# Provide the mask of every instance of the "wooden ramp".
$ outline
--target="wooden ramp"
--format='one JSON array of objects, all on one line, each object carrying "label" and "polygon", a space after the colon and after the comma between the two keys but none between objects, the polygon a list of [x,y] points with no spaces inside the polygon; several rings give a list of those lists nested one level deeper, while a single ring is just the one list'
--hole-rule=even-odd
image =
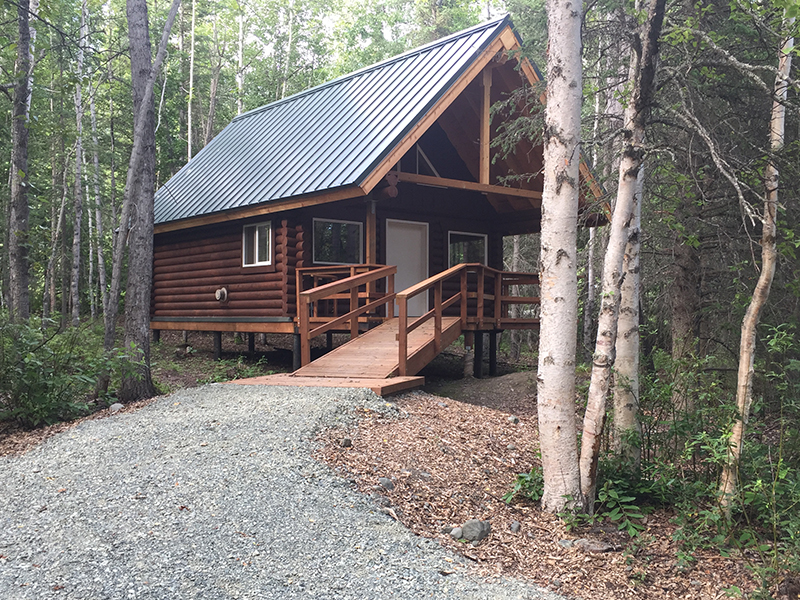
[{"label": "wooden ramp", "polygon": [[[291,374],[282,374],[239,380],[231,383],[272,385],[370,388],[378,394],[384,395],[424,385],[424,377],[413,376],[397,377],[399,368],[398,319],[394,318],[340,346]],[[408,334],[408,361],[409,373],[415,374],[427,364],[442,350],[456,340],[461,333],[461,326],[459,317],[443,317],[441,347],[436,351],[434,340],[434,322],[430,320]]]},{"label": "wooden ramp", "polygon": [[[399,367],[398,348],[398,319],[394,318],[346,343],[303,367],[294,373],[293,377],[322,377],[387,378],[397,376]],[[437,353],[434,347],[434,323],[430,319],[408,335],[409,374],[415,374],[434,358]],[[461,332],[459,317],[444,317],[442,321],[442,342],[440,351],[457,339]]]}]

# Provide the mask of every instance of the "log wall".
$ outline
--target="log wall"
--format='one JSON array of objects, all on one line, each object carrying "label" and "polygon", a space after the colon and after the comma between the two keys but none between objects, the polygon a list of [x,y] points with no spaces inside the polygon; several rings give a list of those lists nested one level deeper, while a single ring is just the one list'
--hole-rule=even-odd
[{"label": "log wall", "polygon": [[[242,231],[245,224],[263,222],[263,218],[218,226],[158,235],[154,245],[154,279],[151,312],[152,317],[238,317],[242,318],[294,316],[296,304],[295,269],[305,263],[309,245],[302,225],[291,223],[289,219],[272,219],[272,265],[245,267],[242,263]],[[221,288],[227,289],[227,299],[223,301],[216,300],[215,293]]]}]

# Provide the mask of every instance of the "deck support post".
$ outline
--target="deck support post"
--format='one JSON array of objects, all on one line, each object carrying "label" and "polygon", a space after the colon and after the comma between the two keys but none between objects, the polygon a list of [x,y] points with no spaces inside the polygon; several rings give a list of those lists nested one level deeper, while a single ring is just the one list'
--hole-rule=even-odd
[{"label": "deck support post", "polygon": [[248,335],[248,352],[251,357],[255,355],[255,333],[253,332],[249,332]]},{"label": "deck support post", "polygon": [[161,330],[155,329],[152,332],[153,339],[153,343],[158,344],[160,341],[161,334]]},{"label": "deck support post", "polygon": [[483,377],[483,349],[484,345],[483,343],[484,331],[476,331],[474,337],[474,352],[473,373],[474,377],[479,379]]},{"label": "deck support post", "polygon": [[293,365],[292,370],[296,371],[301,368],[302,364],[301,357],[301,336],[298,332],[293,335],[293,344],[292,348],[293,358]]},{"label": "deck support post", "polygon": [[492,378],[497,375],[497,355],[498,333],[495,329],[489,333],[489,374]]},{"label": "deck support post", "polygon": [[326,352],[329,352],[333,350],[333,333],[332,331],[328,331],[327,333],[326,331]]},{"label": "deck support post", "polygon": [[218,331],[213,331],[213,357],[215,361],[219,361],[221,359],[222,351],[222,332]]}]

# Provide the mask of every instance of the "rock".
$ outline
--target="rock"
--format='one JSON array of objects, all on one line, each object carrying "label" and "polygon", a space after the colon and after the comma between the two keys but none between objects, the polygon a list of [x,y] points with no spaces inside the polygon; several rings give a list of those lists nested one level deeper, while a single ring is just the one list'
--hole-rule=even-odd
[{"label": "rock", "polygon": [[352,447],[352,439],[350,438],[343,438],[340,443],[342,447],[349,448],[347,447]]},{"label": "rock", "polygon": [[451,534],[454,528],[453,527],[448,525],[441,528],[441,533],[446,534]]},{"label": "rock", "polygon": [[424,471],[420,471],[419,474],[419,478],[424,481],[429,481],[432,477],[430,473]]},{"label": "rock", "polygon": [[569,548],[573,547],[574,543],[575,543],[574,540],[566,539],[561,539],[563,540],[559,540],[558,544],[562,547],[565,548]]},{"label": "rock", "polygon": [[517,416],[513,415],[512,415],[507,418],[507,419],[510,423],[514,424],[518,424],[520,421],[520,420]]},{"label": "rock", "polygon": [[395,486],[391,479],[384,477],[380,477],[379,479],[379,483],[385,490],[389,491],[393,491],[395,488]]},{"label": "rock", "polygon": [[121,411],[124,407],[124,405],[120,403],[115,403],[110,406],[108,410],[109,410],[111,414],[115,414]]},{"label": "rock", "polygon": [[447,408],[448,406],[449,405],[445,402],[438,402],[438,406],[439,406],[443,408]]},{"label": "rock", "polygon": [[582,538],[574,541],[574,545],[590,553],[602,553],[611,551],[615,548],[610,544],[596,540],[591,540]]},{"label": "rock", "polygon": [[510,529],[512,533],[517,533],[520,531],[521,525],[518,521],[513,521],[510,526]]},{"label": "rock", "polygon": [[461,527],[456,527],[451,529],[450,533],[451,537],[452,537],[457,540],[461,539],[463,536],[463,531]]},{"label": "rock", "polygon": [[561,580],[557,579],[553,579],[552,581],[552,585],[557,588],[561,587],[562,584]]},{"label": "rock", "polygon": [[489,521],[481,521],[476,519],[472,519],[463,524],[462,529],[462,537],[471,541],[479,541],[487,537],[491,531],[491,525]]},{"label": "rock", "polygon": [[507,446],[507,450],[511,451],[516,450],[517,447],[513,444],[508,444]]}]

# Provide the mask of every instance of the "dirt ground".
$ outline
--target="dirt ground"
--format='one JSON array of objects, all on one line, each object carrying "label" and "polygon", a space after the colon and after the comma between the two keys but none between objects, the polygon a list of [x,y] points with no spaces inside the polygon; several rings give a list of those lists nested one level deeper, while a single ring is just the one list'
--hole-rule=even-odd
[{"label": "dirt ground", "polygon": [[[714,553],[701,554],[688,568],[677,563],[672,516],[667,510],[651,513],[644,521],[645,531],[635,540],[617,531],[615,526],[600,523],[589,529],[569,531],[560,518],[541,512],[534,503],[514,501],[510,505],[502,500],[518,474],[539,463],[534,370],[511,372],[507,365],[500,364],[501,377],[480,379],[464,378],[464,351],[449,350],[426,369],[427,388],[394,397],[403,417],[392,420],[367,411],[352,430],[329,430],[320,437],[319,459],[327,462],[380,502],[384,511],[420,535],[434,539],[474,561],[488,575],[523,576],[569,597],[617,599],[641,598],[666,599],[712,599],[728,597],[735,586],[747,593],[756,587],[742,558],[726,558]],[[247,340],[226,334],[223,339],[223,362],[212,361],[212,335],[192,333],[187,347],[180,332],[166,332],[153,350],[153,377],[164,392],[200,384],[291,370],[290,337],[268,336],[265,345],[257,336],[256,355],[246,357]],[[22,453],[49,437],[74,425],[78,420],[28,432],[0,422],[0,455]],[[475,545],[451,538],[449,531],[470,519],[490,520],[492,534]],[[396,487],[389,492],[377,483],[379,477],[390,477]],[[83,419],[104,418],[110,411],[102,410]],[[124,407],[127,412],[150,401]]]}]

